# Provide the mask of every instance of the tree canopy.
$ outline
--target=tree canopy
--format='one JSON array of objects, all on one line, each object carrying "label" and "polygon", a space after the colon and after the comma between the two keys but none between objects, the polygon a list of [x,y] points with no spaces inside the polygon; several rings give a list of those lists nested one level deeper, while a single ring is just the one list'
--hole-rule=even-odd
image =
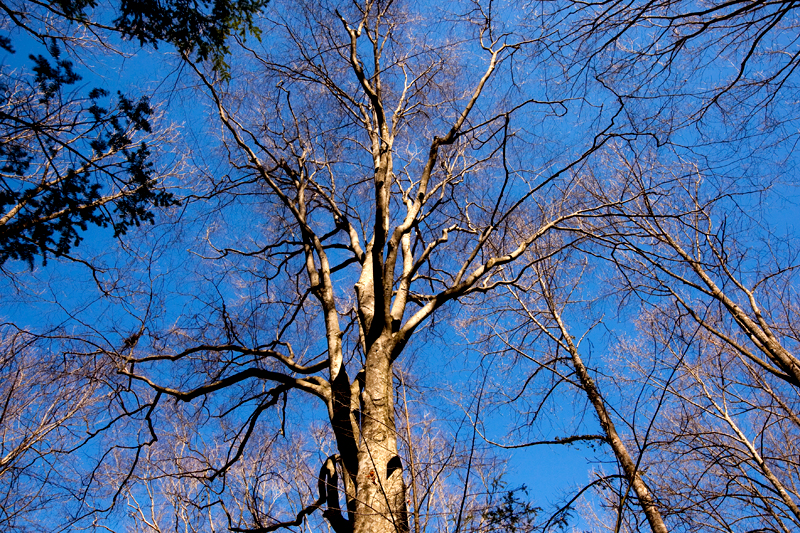
[{"label": "tree canopy", "polygon": [[[546,3],[355,1],[125,2],[107,5],[83,1],[2,5],[9,53],[23,34],[46,45],[47,54],[30,54],[29,71],[3,66],[0,261],[10,301],[0,332],[0,480],[0,524],[7,530],[52,529],[233,531],[330,530],[340,533],[427,531],[791,531],[800,527],[797,456],[799,361],[795,160],[798,38],[796,6],[785,2]],[[94,74],[84,87],[76,62],[92,71],[86,51],[125,59],[141,47],[156,46],[165,66],[153,84],[106,88]],[[545,448],[572,447],[582,477],[559,492],[529,482]]]}]

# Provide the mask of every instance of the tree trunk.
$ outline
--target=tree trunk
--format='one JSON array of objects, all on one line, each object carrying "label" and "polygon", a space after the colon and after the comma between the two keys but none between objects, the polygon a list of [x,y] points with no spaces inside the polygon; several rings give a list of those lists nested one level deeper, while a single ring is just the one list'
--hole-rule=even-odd
[{"label": "tree trunk", "polygon": [[648,488],[637,467],[637,463],[631,456],[618,432],[606,407],[604,399],[599,389],[590,375],[571,336],[558,311],[548,287],[541,277],[539,281],[549,305],[551,314],[559,327],[563,341],[559,341],[570,355],[574,369],[579,379],[581,387],[594,408],[609,445],[620,464],[627,480],[636,495],[640,507],[646,517],[652,533],[669,533],[654,497]]},{"label": "tree trunk", "polygon": [[595,410],[608,442],[621,466],[626,478],[637,497],[640,506],[645,515],[653,533],[669,533],[667,529],[655,500],[638,470],[636,461],[634,461],[618,433],[605,405],[605,401],[589,373],[579,354],[578,349],[572,341],[558,313],[554,312],[555,317],[564,336],[576,372],[582,387]]},{"label": "tree trunk", "polygon": [[362,425],[358,456],[358,472],[356,478],[357,495],[354,533],[401,532],[409,531],[406,501],[406,489],[403,478],[402,464],[397,452],[397,441],[394,418],[391,353],[390,343],[384,339],[380,339],[371,346],[366,362],[364,387],[362,393]]}]

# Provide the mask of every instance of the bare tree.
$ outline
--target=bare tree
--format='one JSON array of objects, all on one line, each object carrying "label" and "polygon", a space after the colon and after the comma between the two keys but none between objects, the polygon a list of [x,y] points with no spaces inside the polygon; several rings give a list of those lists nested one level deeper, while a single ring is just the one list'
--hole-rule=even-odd
[{"label": "bare tree", "polygon": [[[636,131],[654,136],[660,144],[674,143],[681,148],[697,148],[715,143],[729,161],[743,156],[744,145],[755,147],[768,138],[762,148],[783,137],[792,135],[789,125],[797,120],[790,106],[796,95],[795,71],[798,65],[797,10],[792,2],[751,2],[710,1],[700,5],[679,0],[634,4],[623,2],[567,2],[554,8],[550,19],[569,30],[559,32],[553,46],[563,50],[562,61],[579,91],[585,87],[585,78],[595,78],[626,102],[627,116]],[[725,146],[732,141],[738,142],[738,150],[727,151]]]},{"label": "bare tree", "polygon": [[[229,531],[231,516],[242,513],[276,530],[282,527],[325,528],[323,517],[316,513],[306,513],[298,524],[291,515],[307,510],[309,494],[319,494],[321,483],[333,483],[329,478],[335,474],[336,461],[327,456],[335,440],[330,428],[316,421],[302,431],[295,431],[289,426],[282,432],[267,428],[256,432],[242,458],[225,473],[225,482],[210,490],[204,473],[226,459],[228,448],[224,443],[209,443],[202,455],[186,453],[195,446],[192,435],[204,431],[202,420],[188,418],[179,403],[169,417],[174,428],[159,431],[159,446],[150,448],[143,466],[137,470],[134,482],[128,483],[108,527],[113,530],[163,532],[178,528],[193,531]],[[431,413],[441,412],[430,394],[419,396],[407,375],[397,380],[399,448],[408,457],[405,468],[409,485],[408,500],[411,529],[416,532],[457,530],[471,532],[510,531],[534,531],[539,509],[528,503],[526,487],[508,487],[504,480],[506,470],[504,461],[478,439],[463,438],[462,433],[473,434],[473,428],[464,414],[453,426],[448,421],[435,419]],[[163,476],[177,457],[181,457],[183,476]],[[310,471],[317,461],[323,462],[320,470]]]},{"label": "bare tree", "polygon": [[3,488],[0,498],[0,524],[6,530],[28,531],[26,524],[34,524],[43,513],[49,512],[51,517],[63,518],[58,511],[61,504],[70,499],[70,491],[75,489],[77,470],[67,467],[69,455],[84,445],[87,421],[96,417],[104,397],[100,381],[95,378],[107,362],[98,356],[92,365],[89,360],[79,360],[51,349],[54,344],[62,344],[63,338],[46,338],[21,331],[5,323],[2,328],[2,341],[0,353],[0,476]]},{"label": "bare tree", "polygon": [[[158,333],[145,324],[144,334],[132,353],[116,353],[120,372],[156,392],[156,403],[169,397],[207,411],[203,416],[221,421],[223,440],[231,445],[224,461],[200,468],[210,480],[220,479],[247,452],[263,416],[290,398],[312,397],[322,402],[337,446],[321,460],[318,487],[299,511],[277,521],[259,512],[230,514],[232,530],[265,531],[300,523],[319,508],[334,531],[405,531],[409,529],[404,463],[399,454],[393,378],[394,366],[417,331],[455,303],[516,282],[499,275],[510,263],[534,264],[542,258],[529,252],[531,245],[562,225],[599,211],[602,207],[566,194],[572,169],[606,142],[615,111],[599,110],[593,135],[563,152],[541,151],[540,139],[515,124],[520,116],[559,123],[569,103],[543,100],[520,84],[507,88],[519,66],[538,60],[537,37],[513,31],[513,18],[468,2],[465,15],[447,15],[437,30],[420,28],[410,5],[368,1],[312,9],[278,8],[263,24],[270,41],[258,46],[243,45],[241,64],[233,67],[231,85],[221,83],[199,65],[192,66],[223,127],[225,152],[234,170],[214,184],[237,204],[264,215],[265,224],[211,231],[203,253],[223,269],[210,303],[170,331]],[[233,280],[247,301],[229,298]],[[447,32],[457,30],[465,39],[453,39]]]},{"label": "bare tree", "polygon": [[[680,377],[667,387],[681,411],[672,413],[656,428],[660,435],[668,436],[671,445],[659,453],[667,457],[679,456],[682,468],[666,474],[662,491],[673,507],[684,505],[687,497],[698,503],[685,518],[698,524],[737,525],[753,527],[768,525],[776,530],[789,531],[796,529],[798,522],[795,458],[787,446],[796,439],[797,418],[784,397],[768,384],[749,362],[741,360],[712,342],[707,345],[696,342],[695,350],[702,351],[701,359],[674,351],[682,348],[680,341],[671,341],[660,335],[659,344],[665,341],[665,348],[679,367]],[[694,474],[691,491],[687,491],[684,477],[688,471]]]},{"label": "bare tree", "polygon": [[[611,262],[619,275],[613,286],[622,310],[629,304],[638,309],[641,339],[619,346],[632,354],[627,368],[635,367],[641,383],[659,403],[662,414],[649,426],[658,445],[651,446],[655,466],[651,479],[664,508],[703,529],[727,531],[734,527],[771,527],[788,532],[796,525],[793,461],[769,443],[791,441],[796,430],[796,409],[791,391],[797,391],[795,347],[795,307],[788,295],[794,293],[796,261],[792,236],[779,234],[779,220],[762,210],[767,198],[775,198],[782,186],[758,178],[736,182],[690,160],[674,158],[674,151],[661,153],[628,145],[609,152],[610,164],[595,168],[599,175],[612,176],[631,191],[642,191],[633,201],[617,204],[604,222],[585,233],[603,248],[586,250]],[[621,368],[615,374],[636,381]],[[636,421],[636,412],[625,415]]]},{"label": "bare tree", "polygon": [[[659,411],[634,413],[634,419],[627,418],[628,410],[619,405],[630,401],[646,387],[632,381],[627,387],[606,379],[610,375],[623,376],[613,368],[614,355],[612,346],[597,349],[596,329],[604,327],[602,290],[598,290],[598,275],[602,276],[602,269],[579,249],[590,245],[587,241],[575,243],[577,247],[565,248],[561,234],[555,234],[539,242],[533,254],[545,258],[535,263],[508,288],[509,300],[499,300],[489,318],[477,319],[487,321],[490,325],[484,342],[492,351],[517,360],[510,372],[517,376],[512,385],[498,390],[500,406],[518,404],[514,409],[525,413],[525,417],[509,429],[510,434],[486,439],[500,446],[514,449],[541,446],[591,445],[596,450],[612,458],[612,472],[599,474],[588,485],[581,488],[550,519],[550,523],[572,508],[579,498],[607,499],[609,486],[619,486],[615,500],[608,503],[614,510],[614,532],[629,521],[646,523],[649,531],[667,532],[669,528],[665,519],[670,513],[653,490],[648,470],[650,458],[645,458],[651,439],[647,424]],[[547,423],[545,413],[556,410],[562,429],[561,434],[541,429],[553,425]],[[588,179],[575,188],[593,190],[598,184]]]}]

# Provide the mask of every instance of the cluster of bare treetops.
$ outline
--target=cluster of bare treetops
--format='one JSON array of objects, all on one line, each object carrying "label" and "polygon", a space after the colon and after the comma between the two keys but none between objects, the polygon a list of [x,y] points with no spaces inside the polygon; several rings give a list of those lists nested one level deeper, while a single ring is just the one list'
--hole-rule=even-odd
[{"label": "cluster of bare treetops", "polygon": [[[800,532],[800,323],[797,145],[800,140],[800,10],[789,0],[562,0],[534,1],[272,0],[0,0],[0,277],[0,531],[224,532],[313,531],[354,532]],[[578,480],[555,491],[521,482],[537,468],[537,451],[568,446],[580,463],[557,465]],[[506,470],[518,452],[530,459],[528,469]]]}]

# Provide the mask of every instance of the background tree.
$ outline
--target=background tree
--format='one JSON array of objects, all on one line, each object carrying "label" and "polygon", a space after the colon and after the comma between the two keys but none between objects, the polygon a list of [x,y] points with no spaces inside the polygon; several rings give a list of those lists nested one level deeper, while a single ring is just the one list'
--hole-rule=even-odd
[{"label": "background tree", "polygon": [[[564,61],[581,80],[592,76],[625,102],[623,121],[640,136],[613,143],[586,173],[600,185],[589,192],[606,200],[618,198],[621,189],[633,200],[615,204],[603,220],[584,228],[586,255],[611,261],[619,275],[610,288],[617,314],[641,325],[642,344],[631,340],[631,327],[596,318],[626,342],[609,341],[613,350],[631,351],[638,379],[627,373],[629,367],[604,369],[641,394],[618,405],[633,405],[647,413],[664,402],[661,415],[653,420],[632,410],[625,414],[634,433],[649,430],[660,446],[649,446],[657,464],[666,466],[651,474],[655,493],[669,513],[675,512],[695,530],[730,530],[736,527],[791,529],[794,518],[793,468],[768,442],[787,438],[790,426],[776,421],[792,419],[794,408],[791,399],[796,349],[796,235],[784,215],[794,209],[796,120],[792,102],[796,100],[797,15],[792,4],[739,4],[714,1],[700,6],[679,2],[654,4],[576,4],[559,12],[563,17],[577,16],[575,40],[563,40]],[[757,434],[764,447],[755,454],[748,445]]]},{"label": "background tree", "polygon": [[785,232],[765,198],[778,199],[783,186],[764,187],[766,180],[735,183],[695,165],[667,166],[657,158],[637,157],[634,164],[627,151],[619,150],[614,160],[615,171],[634,188],[662,172],[672,177],[661,198],[670,198],[663,202],[651,195],[626,205],[606,231],[595,233],[607,246],[613,246],[613,263],[619,274],[618,287],[643,309],[639,332],[645,340],[626,344],[640,362],[633,365],[643,385],[656,397],[665,397],[668,408],[653,428],[655,438],[664,444],[652,447],[658,464],[682,465],[680,469],[660,470],[653,476],[666,507],[683,510],[682,519],[698,528],[764,527],[765,523],[778,530],[790,530],[796,522],[796,468],[777,443],[793,441],[796,429],[795,382],[795,306],[790,295],[795,291],[796,252],[793,234]]},{"label": "background tree", "polygon": [[[157,111],[148,97],[128,97],[100,76],[92,60],[100,60],[101,72],[127,54],[118,37],[156,46],[164,41],[224,71],[225,44],[233,33],[243,35],[254,30],[252,18],[265,2],[244,2],[184,5],[167,2],[124,2],[111,6],[94,2],[0,2],[0,46],[3,50],[0,120],[0,264],[4,274],[4,321],[9,314],[17,324],[4,323],[2,349],[4,411],[0,421],[3,437],[1,479],[6,490],[2,504],[2,528],[21,531],[47,517],[50,530],[57,523],[68,525],[94,511],[81,503],[97,484],[93,466],[103,462],[97,449],[116,449],[101,438],[112,423],[141,411],[113,401],[122,397],[109,367],[97,359],[95,330],[79,339],[67,333],[82,319],[79,293],[97,301],[92,288],[113,300],[120,296],[121,268],[99,256],[97,232],[93,234],[86,254],[74,252],[92,226],[111,227],[116,238],[178,202],[174,191],[184,158],[173,151],[176,130],[164,124],[163,109]],[[65,266],[33,273],[37,262],[46,263],[48,257],[65,257],[86,267],[95,287],[81,286],[83,276]],[[57,301],[62,286],[76,292],[66,296],[70,319],[54,318],[43,310]],[[31,272],[19,272],[15,261],[26,263]],[[28,308],[17,317],[14,310],[28,304]],[[126,332],[122,344],[135,341]],[[89,73],[89,83],[83,86],[82,75]],[[112,322],[112,330],[124,326]]]},{"label": "background tree", "polygon": [[87,359],[77,360],[61,353],[52,346],[66,347],[65,339],[54,336],[48,339],[19,330],[5,323],[2,327],[2,349],[0,353],[0,428],[0,478],[3,488],[0,498],[0,526],[9,531],[26,531],[33,528],[37,515],[49,512],[52,517],[63,503],[70,500],[79,480],[76,469],[68,467],[70,454],[74,454],[87,442],[84,433],[87,421],[102,415],[103,394],[96,378],[108,361],[96,356],[93,362]]},{"label": "background tree", "polygon": [[[793,451],[797,428],[793,397],[785,384],[770,384],[751,362],[730,352],[698,330],[693,350],[685,350],[676,331],[665,331],[656,323],[650,323],[655,338],[652,346],[663,349],[658,358],[660,364],[673,364],[677,377],[669,383],[651,378],[651,386],[665,389],[670,408],[661,422],[654,427],[656,440],[671,444],[656,446],[655,454],[681,466],[667,471],[659,467],[656,472],[659,489],[671,507],[688,509],[682,515],[686,523],[698,528],[771,528],[777,531],[791,531],[797,527],[797,471]],[[691,488],[687,487],[687,479],[692,479]]]}]

